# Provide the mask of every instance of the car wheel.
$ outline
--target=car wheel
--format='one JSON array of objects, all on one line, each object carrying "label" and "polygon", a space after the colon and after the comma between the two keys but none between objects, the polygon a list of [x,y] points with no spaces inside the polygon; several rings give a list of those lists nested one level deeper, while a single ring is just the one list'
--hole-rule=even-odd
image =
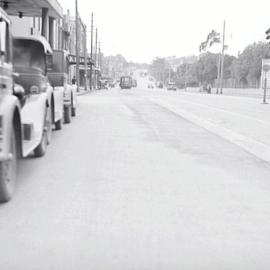
[{"label": "car wheel", "polygon": [[70,123],[71,121],[71,106],[68,106],[64,108],[64,122],[66,123]]},{"label": "car wheel", "polygon": [[71,116],[74,117],[76,116],[76,108],[72,107],[71,112]]},{"label": "car wheel", "polygon": [[55,130],[61,130],[62,128],[62,122],[63,122],[61,118],[60,120],[58,120],[55,124]]},{"label": "car wheel", "polygon": [[[45,124],[43,128],[43,131],[41,140],[38,146],[34,149],[34,153],[35,157],[41,157],[45,155],[47,149],[48,141],[48,134],[47,134],[49,131],[47,125],[46,127],[47,122],[46,124],[47,121],[45,119]],[[47,115],[46,118],[47,120]]]},{"label": "car wheel", "polygon": [[38,145],[34,151],[35,158],[36,157],[41,157],[45,155],[47,147],[47,140],[46,131],[44,131],[42,137],[40,144]]},{"label": "car wheel", "polygon": [[47,133],[46,131],[47,142],[48,146],[51,142],[52,140],[52,130],[53,126],[52,122],[53,124],[52,113],[52,108],[48,108],[47,113],[46,119],[46,123]]},{"label": "car wheel", "polygon": [[11,159],[7,161],[0,162],[0,202],[7,202],[11,199],[14,189],[16,181],[17,173],[17,158],[18,158],[17,154],[17,150],[15,132],[13,127],[10,140],[10,150],[9,150],[11,157]]}]

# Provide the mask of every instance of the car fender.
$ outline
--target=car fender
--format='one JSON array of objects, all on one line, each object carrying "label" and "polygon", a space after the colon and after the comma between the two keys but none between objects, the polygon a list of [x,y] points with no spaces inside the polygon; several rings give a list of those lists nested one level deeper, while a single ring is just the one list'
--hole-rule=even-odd
[{"label": "car fender", "polygon": [[77,86],[75,85],[73,85],[71,86],[72,90],[72,104],[73,108],[77,108],[77,103],[78,105],[77,98]]},{"label": "car fender", "polygon": [[51,106],[52,105],[51,102],[53,99],[53,87],[49,84],[48,83],[46,90],[47,98],[48,102],[48,106]]},{"label": "car fender", "polygon": [[70,106],[72,102],[72,86],[68,84],[65,84],[64,89],[64,106]]},{"label": "car fender", "polygon": [[0,118],[1,116],[0,125],[0,160],[7,160],[9,157],[8,148],[9,150],[10,137],[11,131],[12,133],[13,123],[15,129],[17,145],[19,153],[18,153],[20,157],[22,153],[22,133],[21,116],[20,114],[21,108],[19,100],[15,96],[11,95],[6,95],[0,99]]},{"label": "car fender", "polygon": [[34,128],[34,133],[36,134],[36,138],[37,142],[41,141],[42,136],[43,134],[45,122],[46,112],[49,105],[48,96],[46,92],[45,93],[41,93],[36,95],[31,95],[27,97],[24,107],[22,109],[22,123],[29,123],[33,124]]},{"label": "car fender", "polygon": [[62,86],[60,87],[54,87],[53,95],[54,97],[54,122],[56,122],[62,119],[63,118],[63,114],[64,98],[64,87]]}]

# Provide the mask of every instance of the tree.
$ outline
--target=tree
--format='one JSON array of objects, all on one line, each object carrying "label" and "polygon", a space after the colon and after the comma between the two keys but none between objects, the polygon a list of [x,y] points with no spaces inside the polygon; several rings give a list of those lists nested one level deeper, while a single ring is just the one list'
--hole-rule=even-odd
[{"label": "tree", "polygon": [[218,59],[218,55],[216,54],[211,53],[207,52],[201,56],[197,64],[196,70],[197,72],[197,79],[200,84],[204,84],[213,83],[214,81],[217,77],[217,71]]},{"label": "tree", "polygon": [[231,70],[232,65],[236,58],[236,57],[229,55],[225,55],[224,58],[224,79],[230,79],[232,76],[232,68]]},{"label": "tree", "polygon": [[155,58],[149,68],[149,71],[152,76],[157,80],[159,81],[163,81],[164,82],[166,80],[168,71],[169,65],[165,59],[163,58]]},{"label": "tree", "polygon": [[218,31],[212,30],[207,36],[207,37],[206,41],[202,42],[200,45],[199,50],[200,52],[208,50],[207,49],[208,46],[210,48],[213,44],[218,43],[220,43],[221,42],[220,37],[220,33],[216,32]]},{"label": "tree", "polygon": [[262,58],[270,58],[270,48],[269,44],[262,42],[254,43],[246,47],[242,53],[238,57],[238,58],[233,61],[231,69],[232,75],[240,85],[245,87],[252,86],[258,86],[260,81],[262,64]]}]

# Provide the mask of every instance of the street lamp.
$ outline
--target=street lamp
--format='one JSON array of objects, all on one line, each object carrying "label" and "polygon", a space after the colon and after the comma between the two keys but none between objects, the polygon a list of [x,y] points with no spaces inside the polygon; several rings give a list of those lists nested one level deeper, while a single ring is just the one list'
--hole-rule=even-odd
[{"label": "street lamp", "polygon": [[265,32],[266,36],[266,40],[269,40],[270,38],[270,28]]}]

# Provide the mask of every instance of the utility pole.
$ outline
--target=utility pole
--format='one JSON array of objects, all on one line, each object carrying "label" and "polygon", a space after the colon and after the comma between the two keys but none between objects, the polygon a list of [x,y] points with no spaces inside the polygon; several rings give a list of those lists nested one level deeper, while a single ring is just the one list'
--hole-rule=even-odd
[{"label": "utility pole", "polygon": [[85,24],[84,29],[84,55],[85,69],[85,73],[84,71],[85,77],[85,91],[87,91],[87,76],[88,70],[87,55],[87,27]]},{"label": "utility pole", "polygon": [[264,75],[265,79],[264,77],[264,88],[263,103],[261,104],[268,104],[266,100],[267,94],[267,74],[265,71]]},{"label": "utility pole", "polygon": [[75,0],[75,10],[76,16],[75,20],[76,36],[76,78],[77,88],[77,92],[79,92],[79,88],[80,84],[79,79],[79,65],[80,61],[79,52],[79,29],[78,12],[78,0]]},{"label": "utility pole", "polygon": [[[91,13],[91,47],[90,56],[90,60],[94,59],[93,58],[93,13]],[[89,81],[90,85],[90,90],[92,90],[92,83],[93,77],[92,79],[93,68],[91,62],[90,65],[90,83]]]},{"label": "utility pole", "polygon": [[185,63],[185,82],[184,83],[185,91],[187,91],[187,69],[188,65],[189,64]]},{"label": "utility pole", "polygon": [[98,30],[96,27],[96,32],[95,47],[95,63],[98,68]]},{"label": "utility pole", "polygon": [[[97,70],[98,66],[98,30],[96,27],[96,35],[95,44],[96,42],[95,47],[95,65]],[[95,82],[96,88],[97,90],[98,83],[97,72],[96,70],[95,77]]]},{"label": "utility pole", "polygon": [[221,63],[221,53],[219,53],[218,58],[218,64],[217,79],[217,85],[216,94],[219,94],[220,80]]},{"label": "utility pole", "polygon": [[223,30],[223,34],[222,49],[221,67],[220,83],[220,94],[224,93],[223,92],[223,85],[224,69],[224,60],[225,44],[225,31],[226,23],[224,19]]},{"label": "utility pole", "polygon": [[98,55],[99,62],[100,74],[101,74],[102,65],[101,52],[101,42],[99,42],[99,46]]}]

